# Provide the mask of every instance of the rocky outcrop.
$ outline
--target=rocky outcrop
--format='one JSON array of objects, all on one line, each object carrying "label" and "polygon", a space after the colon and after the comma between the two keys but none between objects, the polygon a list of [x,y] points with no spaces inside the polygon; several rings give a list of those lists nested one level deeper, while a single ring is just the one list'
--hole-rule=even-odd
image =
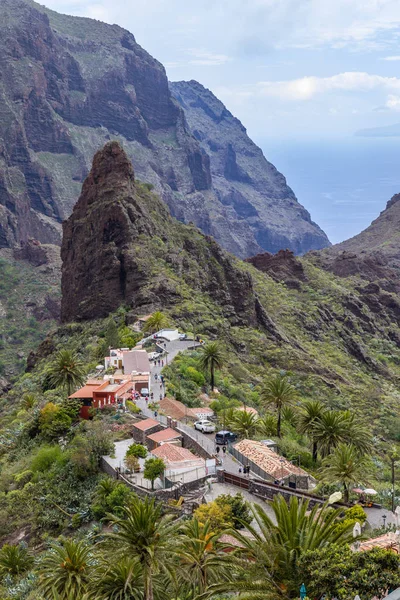
[{"label": "rocky outcrop", "polygon": [[[241,257],[252,256],[265,250],[275,253],[284,248],[288,248],[296,254],[302,254],[311,249],[319,249],[328,246],[329,242],[323,231],[312,221],[308,212],[301,206],[281,173],[265,159],[261,149],[249,138],[244,127],[211,92],[195,81],[170,83],[171,91],[183,109],[191,130],[205,152],[209,155],[213,187],[223,208],[224,223],[219,220],[212,222],[210,233],[224,245]],[[233,228],[236,233],[238,247],[230,247],[228,241]]]},{"label": "rocky outcrop", "polygon": [[206,294],[223,309],[224,315],[233,324],[259,324],[251,276],[210,237],[203,236],[194,226],[185,226],[172,218],[164,204],[144,186],[135,182],[132,164],[118,142],[111,142],[95,155],[92,169],[83,186],[82,193],[70,217],[64,224],[62,251],[62,321],[93,319],[106,316],[123,304],[142,309],[157,306],[168,307],[182,299],[182,290],[187,286],[193,294]]},{"label": "rocky outcrop", "polygon": [[[325,235],[311,222],[308,214],[297,202],[280,174],[263,158],[260,150],[249,155],[248,161],[258,163],[257,170],[243,163],[243,151],[237,139],[225,140],[221,151],[222,171],[217,175],[215,168],[215,151],[195,137],[188,124],[191,118],[171,95],[163,66],[137,44],[133,35],[118,26],[111,26],[92,20],[60,15],[30,0],[0,0],[0,108],[0,247],[14,247],[33,237],[43,243],[61,244],[61,222],[70,215],[91,164],[94,153],[113,137],[119,139],[133,163],[138,180],[150,182],[176,218],[187,223],[192,222],[238,256],[248,256],[263,249],[273,250],[288,246],[297,253],[328,244]],[[257,188],[255,201],[249,192]],[[225,123],[221,120],[221,141]]]},{"label": "rocky outcrop", "polygon": [[293,252],[289,250],[281,250],[275,255],[266,252],[249,258],[245,260],[256,268],[261,271],[268,274],[276,280],[285,283],[289,288],[300,289],[300,282],[307,281],[303,265],[300,260],[295,257]]},{"label": "rocky outcrop", "polygon": [[398,242],[400,234],[400,194],[396,194],[387,203],[386,207],[369,227],[356,236],[321,252],[310,253],[317,265],[341,277],[351,277],[356,276],[367,281],[376,282],[380,287],[389,292],[400,293],[400,247]]}]

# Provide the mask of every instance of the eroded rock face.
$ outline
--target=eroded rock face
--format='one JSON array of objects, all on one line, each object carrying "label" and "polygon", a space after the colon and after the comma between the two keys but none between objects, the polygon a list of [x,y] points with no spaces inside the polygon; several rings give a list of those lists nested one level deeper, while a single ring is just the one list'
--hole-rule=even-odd
[{"label": "eroded rock face", "polygon": [[[223,208],[224,223],[218,221],[212,223],[210,232],[226,247],[243,258],[257,254],[265,250],[275,253],[284,248],[288,248],[296,254],[302,254],[312,249],[319,249],[330,245],[323,231],[312,221],[308,212],[301,206],[281,173],[270,163],[266,160],[260,148],[256,146],[248,136],[244,127],[211,92],[195,81],[170,83],[171,91],[183,109],[191,130],[203,149],[209,155],[213,187]],[[237,247],[230,247],[228,240],[233,228],[237,235]]]},{"label": "eroded rock face", "polygon": [[267,273],[277,281],[282,281],[290,288],[300,289],[300,282],[307,281],[303,265],[294,255],[290,250],[281,250],[275,255],[266,252],[247,259],[246,261],[262,272]]},{"label": "eroded rock face", "polygon": [[352,238],[323,251],[319,253],[311,253],[318,265],[341,277],[355,276],[371,282],[375,282],[383,289],[389,292],[400,293],[400,247],[398,242],[400,234],[400,194],[396,194],[387,203],[386,207],[368,228]]},{"label": "eroded rock face", "polygon": [[[310,220],[308,213],[299,205],[280,174],[247,142],[250,152],[248,161],[259,165],[254,170],[244,161],[241,140],[229,138],[218,152],[196,138],[188,125],[184,110],[171,95],[164,68],[137,44],[133,35],[117,26],[111,26],[92,20],[60,15],[30,0],[0,0],[0,67],[2,84],[0,91],[0,247],[13,247],[33,237],[43,243],[61,244],[61,222],[70,215],[96,151],[117,135],[134,166],[138,179],[151,183],[176,218],[187,223],[192,222],[238,256],[249,256],[263,249],[273,250],[288,246],[296,252],[326,246],[327,238]],[[221,157],[221,173],[215,170],[215,152]],[[224,121],[220,120],[222,141]],[[277,218],[284,211],[284,219]]]},{"label": "eroded rock face", "polygon": [[193,292],[205,293],[222,307],[225,315],[232,324],[258,324],[258,319],[251,277],[211,238],[203,235],[193,226],[186,226],[171,218],[166,207],[157,197],[135,182],[132,164],[118,142],[111,142],[95,155],[92,169],[83,186],[82,193],[70,217],[64,224],[62,251],[62,321],[102,318],[123,304],[135,307],[171,306],[181,298],[182,286],[188,285]]}]

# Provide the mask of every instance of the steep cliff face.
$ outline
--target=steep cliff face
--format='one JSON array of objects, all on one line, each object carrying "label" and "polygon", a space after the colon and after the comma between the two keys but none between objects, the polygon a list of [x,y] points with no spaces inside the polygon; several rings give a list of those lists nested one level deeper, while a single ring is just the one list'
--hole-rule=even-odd
[{"label": "steep cliff face", "polygon": [[[327,241],[318,228],[310,223],[308,214],[297,204],[292,193],[283,201],[286,192],[279,191],[284,180],[266,161],[264,166],[269,173],[258,185],[269,189],[267,195],[259,194],[253,208],[242,198],[241,185],[251,186],[247,176],[241,169],[241,156],[237,144],[226,144],[224,169],[216,184],[209,164],[215,153],[198,141],[189,129],[183,110],[171,95],[163,66],[137,44],[133,35],[117,26],[111,26],[92,20],[60,15],[29,0],[0,0],[0,247],[10,247],[33,237],[44,243],[61,243],[61,222],[69,216],[80,192],[81,185],[89,170],[94,153],[112,138],[120,141],[133,164],[138,178],[153,185],[174,216],[184,222],[193,222],[206,233],[211,234],[226,248],[240,256],[247,256],[264,249],[273,250],[282,243],[297,252],[326,245]],[[284,205],[289,207],[283,219],[277,219]],[[292,201],[293,220],[286,218]]]},{"label": "steep cliff face", "polygon": [[368,228],[352,238],[319,253],[315,253],[315,259],[317,264],[341,277],[358,277],[378,284],[387,291],[400,293],[400,248],[399,244],[400,234],[400,194],[396,194],[387,202],[387,206]]},{"label": "steep cliff face", "polygon": [[211,235],[218,229],[218,238],[225,245],[223,236],[229,237],[233,228],[241,246],[240,257],[249,256],[265,250],[275,253],[284,248],[288,248],[298,254],[302,254],[311,249],[320,249],[330,245],[326,235],[311,219],[309,213],[298,202],[293,192],[288,186],[284,177],[273,165],[266,160],[261,150],[248,136],[244,127],[211,92],[196,81],[184,82],[169,83],[171,91],[183,109],[191,130],[205,152],[209,154],[213,186],[219,201],[225,207],[223,220],[217,220],[212,223]]},{"label": "steep cliff face", "polygon": [[62,251],[62,317],[63,321],[91,319],[105,316],[123,304],[138,308],[167,307],[194,293],[207,295],[221,306],[233,324],[245,323],[255,325],[259,322],[251,277],[237,265],[235,259],[224,252],[212,238],[206,237],[193,226],[187,226],[172,218],[164,204],[142,184],[135,182],[132,164],[118,142],[111,142],[95,155],[92,169],[83,186],[82,193],[71,215],[64,224]]}]

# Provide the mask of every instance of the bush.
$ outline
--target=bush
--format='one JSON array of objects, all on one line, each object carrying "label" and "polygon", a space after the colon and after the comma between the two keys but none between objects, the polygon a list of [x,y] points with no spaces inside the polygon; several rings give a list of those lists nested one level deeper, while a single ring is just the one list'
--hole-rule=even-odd
[{"label": "bush", "polygon": [[232,521],[233,525],[235,529],[240,529],[244,527],[243,522],[250,524],[253,518],[250,510],[250,506],[241,493],[238,493],[234,496],[227,494],[223,494],[219,496],[215,501],[218,505],[223,506],[229,506],[231,511]]},{"label": "bush", "polygon": [[49,470],[55,463],[59,463],[63,462],[64,456],[62,451],[59,446],[42,446],[36,453],[33,458],[31,462],[31,470],[34,472],[45,472]]},{"label": "bush", "polygon": [[126,401],[126,406],[131,413],[134,414],[138,414],[142,411],[140,409],[134,402],[130,401]]},{"label": "bush", "polygon": [[347,509],[345,513],[345,519],[349,519],[357,521],[361,524],[362,524],[366,521],[367,517],[367,515],[362,507],[362,506],[357,504]]},{"label": "bush", "polygon": [[126,453],[126,456],[133,456],[137,458],[146,458],[147,454],[147,450],[143,445],[136,443],[130,445]]},{"label": "bush", "polygon": [[207,521],[209,521],[211,527],[214,532],[220,531],[228,527],[233,526],[233,518],[231,504],[218,503],[217,500],[206,504],[203,504],[196,509],[194,513],[195,518],[197,518],[199,522],[203,524]]}]

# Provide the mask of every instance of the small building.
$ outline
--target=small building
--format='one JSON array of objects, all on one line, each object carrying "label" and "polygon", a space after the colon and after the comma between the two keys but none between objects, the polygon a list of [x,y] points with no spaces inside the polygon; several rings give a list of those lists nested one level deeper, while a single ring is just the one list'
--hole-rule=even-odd
[{"label": "small building", "polygon": [[179,333],[178,329],[170,329],[166,328],[157,332],[155,335],[156,338],[161,338],[171,342],[179,339]]},{"label": "small building", "polygon": [[147,436],[162,430],[163,426],[157,421],[150,418],[146,419],[133,424],[132,431],[132,436],[135,442],[145,445]]},{"label": "small building", "polygon": [[182,446],[182,435],[174,429],[168,427],[157,432],[146,436],[146,441],[147,445],[150,451],[157,447],[167,443],[173,444],[178,446]]},{"label": "small building", "polygon": [[106,380],[90,380],[81,388],[69,396],[70,399],[77,399],[81,401],[82,405],[80,413],[80,417],[86,419],[90,418],[90,410],[93,408],[103,408],[104,406],[116,404],[125,404],[126,394],[130,394],[133,387],[131,380],[110,378]]},{"label": "small building", "polygon": [[256,475],[267,481],[284,485],[288,487],[303,489],[308,491],[313,480],[312,476],[298,466],[293,464],[284,457],[279,455],[262,442],[245,439],[237,443],[233,447],[233,455],[237,457],[244,465],[249,465],[252,472]]},{"label": "small building", "polygon": [[182,421],[190,420],[194,421],[202,419],[208,419],[214,417],[214,412],[208,407],[203,407],[189,408],[179,401],[171,398],[164,398],[159,402],[160,409],[165,415],[170,417],[175,420]]},{"label": "small building", "polygon": [[166,466],[165,473],[165,477],[171,481],[188,481],[201,478],[206,476],[206,469],[205,460],[195,455],[189,450],[170,443],[165,443],[151,451],[152,456],[163,459]]},{"label": "small building", "polygon": [[135,349],[123,348],[121,349],[112,349],[110,352],[110,356],[105,357],[105,368],[107,369],[111,367],[118,369],[122,369],[125,375],[148,373],[150,372],[150,363],[147,351],[146,350],[140,349]]}]

